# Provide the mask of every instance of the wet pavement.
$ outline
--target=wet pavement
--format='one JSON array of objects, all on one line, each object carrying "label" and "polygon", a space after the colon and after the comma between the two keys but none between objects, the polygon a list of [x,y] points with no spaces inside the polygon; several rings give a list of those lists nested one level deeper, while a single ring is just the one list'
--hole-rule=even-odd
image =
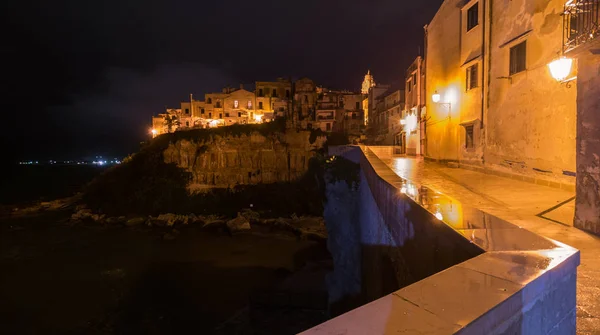
[{"label": "wet pavement", "polygon": [[431,162],[427,162],[420,158],[410,158],[398,155],[390,155],[387,150],[378,150],[374,147],[374,153],[400,176],[415,183],[429,187],[461,202],[467,204],[546,237],[559,241],[581,250],[581,264],[578,270],[577,297],[577,334],[600,334],[600,238],[572,227],[574,212],[574,193],[568,191],[515,180],[464,169],[454,168]]}]

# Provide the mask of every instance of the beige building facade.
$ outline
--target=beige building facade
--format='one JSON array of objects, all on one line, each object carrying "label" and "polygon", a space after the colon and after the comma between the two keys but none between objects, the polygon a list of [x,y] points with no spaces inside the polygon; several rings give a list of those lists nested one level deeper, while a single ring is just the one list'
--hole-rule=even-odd
[{"label": "beige building facade", "polygon": [[557,57],[561,50],[563,22],[561,16],[564,0],[536,1],[519,0],[505,1],[473,0],[469,1],[445,0],[430,24],[426,26],[426,74],[425,78],[426,98],[426,153],[428,157],[439,160],[456,161],[511,173],[574,183],[573,173],[575,168],[576,88],[559,84],[550,75],[547,64]]},{"label": "beige building facade", "polygon": [[419,55],[411,65],[406,72],[405,85],[405,103],[402,117],[404,121],[404,136],[403,140],[405,144],[404,152],[409,155],[423,155],[425,146],[424,137],[426,118],[425,100],[424,73],[424,65],[423,58]]},{"label": "beige building facade", "polygon": [[364,116],[363,105],[366,95],[345,91],[336,91],[320,88],[316,106],[316,121],[312,127],[319,128],[323,131],[344,133],[350,135],[354,138],[360,137],[364,127]]}]

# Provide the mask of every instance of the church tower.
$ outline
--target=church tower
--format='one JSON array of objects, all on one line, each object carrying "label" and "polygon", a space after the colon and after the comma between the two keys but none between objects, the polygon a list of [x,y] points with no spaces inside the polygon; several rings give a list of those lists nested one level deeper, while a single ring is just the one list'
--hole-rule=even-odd
[{"label": "church tower", "polygon": [[368,94],[370,88],[376,86],[376,84],[374,80],[374,78],[371,74],[370,71],[370,69],[367,74],[366,73],[365,78],[362,84],[361,94]]}]

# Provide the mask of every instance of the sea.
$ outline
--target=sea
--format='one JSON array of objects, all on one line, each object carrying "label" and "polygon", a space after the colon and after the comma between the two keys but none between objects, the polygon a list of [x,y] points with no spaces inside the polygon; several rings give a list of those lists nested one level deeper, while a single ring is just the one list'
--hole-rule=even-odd
[{"label": "sea", "polygon": [[47,164],[33,165],[13,164],[5,168],[0,179],[0,205],[7,206],[32,204],[41,201],[48,201],[70,196],[82,190],[85,185],[110,167],[90,164],[83,165],[71,164]]}]

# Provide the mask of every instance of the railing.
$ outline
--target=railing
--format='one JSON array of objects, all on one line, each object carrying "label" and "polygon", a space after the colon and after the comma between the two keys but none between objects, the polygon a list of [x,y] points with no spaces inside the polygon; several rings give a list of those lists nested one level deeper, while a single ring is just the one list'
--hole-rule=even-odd
[{"label": "railing", "polygon": [[600,0],[570,0],[565,4],[563,16],[563,44],[564,52],[568,52],[585,43],[599,36],[600,34],[599,16]]}]

